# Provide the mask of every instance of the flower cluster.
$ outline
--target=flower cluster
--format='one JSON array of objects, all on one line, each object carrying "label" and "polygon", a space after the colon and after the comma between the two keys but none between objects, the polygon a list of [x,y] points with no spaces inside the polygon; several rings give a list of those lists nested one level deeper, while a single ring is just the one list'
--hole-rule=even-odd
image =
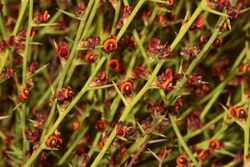
[{"label": "flower cluster", "polygon": [[0,166],[83,166],[129,166],[176,166],[180,167],[203,166],[247,166],[250,159],[248,138],[250,126],[249,112],[250,84],[250,43],[249,4],[248,0],[194,0],[190,1],[178,0],[82,0],[78,1],[66,0],[35,0],[9,1],[5,0],[0,2],[0,125]]}]

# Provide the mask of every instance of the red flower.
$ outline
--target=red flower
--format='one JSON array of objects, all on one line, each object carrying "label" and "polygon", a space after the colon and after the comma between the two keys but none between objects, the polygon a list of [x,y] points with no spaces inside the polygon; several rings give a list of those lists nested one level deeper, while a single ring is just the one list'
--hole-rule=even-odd
[{"label": "red flower", "polygon": [[179,155],[181,156],[177,157],[176,162],[178,167],[184,167],[188,166],[189,163],[186,156],[184,155]]},{"label": "red flower", "polygon": [[157,78],[157,82],[158,86],[162,88],[167,91],[171,91],[172,89],[172,82],[173,78],[171,69],[168,68],[164,71],[166,72],[164,72]]},{"label": "red flower", "polygon": [[160,48],[161,43],[160,39],[156,38],[151,38],[147,46],[147,50],[151,53],[153,54],[157,54]]},{"label": "red flower", "polygon": [[199,16],[195,21],[191,27],[190,28],[191,31],[198,29],[201,29],[203,26],[204,20],[202,16]]},{"label": "red flower", "polygon": [[86,61],[90,63],[91,64],[95,62],[97,58],[97,57],[94,53],[93,51],[88,51],[86,55],[85,56]]},{"label": "red flower", "polygon": [[83,3],[82,1],[79,7],[77,5],[74,9],[74,12],[75,16],[79,17],[83,16],[83,15],[85,11],[85,7],[86,8],[84,1]]},{"label": "red flower", "polygon": [[112,71],[117,73],[120,72],[121,68],[119,61],[116,59],[110,59],[108,63],[108,68]]},{"label": "red flower", "polygon": [[60,59],[61,58],[65,60],[67,60],[69,56],[68,46],[67,43],[63,42],[61,42],[60,41],[59,46],[56,47],[56,51]]},{"label": "red flower", "polygon": [[114,39],[114,36],[113,38],[109,39],[106,40],[103,45],[103,48],[106,53],[111,53],[115,52],[116,48],[117,50],[118,45],[116,41],[116,39]]},{"label": "red flower", "polygon": [[59,136],[53,135],[51,136],[50,136],[46,142],[46,145],[51,148],[60,148],[60,146],[61,146],[63,141]]},{"label": "red flower", "polygon": [[133,81],[132,80],[128,80],[130,81],[123,82],[119,84],[120,89],[122,93],[126,96],[132,95],[133,89]]},{"label": "red flower", "polygon": [[28,71],[31,73],[34,73],[36,69],[37,65],[38,67],[38,63],[39,62],[36,61],[32,62],[32,64],[28,67]]},{"label": "red flower", "polygon": [[106,127],[107,126],[105,120],[99,120],[97,121],[96,121],[95,125],[95,129],[98,130],[104,130]]},{"label": "red flower", "polygon": [[31,91],[30,93],[30,89],[23,87],[21,87],[20,95],[21,96],[17,97],[16,101],[17,99],[17,102],[24,101],[27,99],[28,99],[28,96],[29,98]]},{"label": "red flower", "polygon": [[218,149],[222,146],[221,145],[219,141],[214,139],[210,139],[209,142],[209,149],[215,150],[213,149]]}]

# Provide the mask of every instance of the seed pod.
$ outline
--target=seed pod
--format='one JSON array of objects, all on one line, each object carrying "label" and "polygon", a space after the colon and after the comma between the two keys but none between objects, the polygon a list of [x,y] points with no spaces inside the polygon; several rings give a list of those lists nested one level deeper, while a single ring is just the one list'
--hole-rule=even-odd
[{"label": "seed pod", "polygon": [[117,27],[117,29],[123,28],[121,27],[124,25],[128,18],[131,13],[132,13],[133,9],[132,7],[128,6],[124,6],[123,11],[122,17],[118,20]]},{"label": "seed pod", "polygon": [[14,46],[16,52],[20,54],[23,54],[24,52],[25,45],[20,41],[19,41],[15,43]]},{"label": "seed pod", "polygon": [[132,13],[133,9],[133,7],[129,6],[124,6],[123,11],[123,16],[128,16]]}]

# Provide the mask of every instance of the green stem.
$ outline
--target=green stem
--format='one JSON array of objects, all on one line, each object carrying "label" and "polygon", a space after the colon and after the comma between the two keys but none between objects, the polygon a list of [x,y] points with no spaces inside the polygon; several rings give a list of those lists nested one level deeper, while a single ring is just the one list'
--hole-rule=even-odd
[{"label": "green stem", "polygon": [[117,8],[115,10],[115,14],[112,26],[111,33],[111,34],[115,34],[116,30],[117,22],[118,22],[119,16],[121,5],[121,1],[117,1]]},{"label": "green stem", "polygon": [[58,163],[59,166],[61,166],[66,160],[75,148],[84,135],[88,130],[88,126],[87,128],[85,128],[82,130],[81,131],[78,135],[74,140],[70,147],[68,148],[66,153],[61,157],[59,162]]},{"label": "green stem", "polygon": [[226,19],[222,19],[221,17],[216,25],[216,29],[214,30],[212,35],[209,40],[199,53],[197,57],[195,57],[197,58],[193,60],[188,69],[186,73],[187,75],[191,74],[191,73],[193,70],[198,64],[208,50],[215,40],[216,39],[221,27],[225,20]]},{"label": "green stem", "polygon": [[214,92],[216,93],[210,95],[212,95],[212,96],[204,109],[201,114],[201,119],[204,120],[206,115],[210,109],[221,93],[224,89],[228,82],[234,77],[236,73],[236,69],[245,56],[245,49],[243,49],[235,61],[232,67],[229,72],[229,76],[225,79],[224,80],[217,89],[219,90]]},{"label": "green stem", "polygon": [[[217,24],[216,23],[216,28],[213,32],[212,36],[211,37],[206,44],[202,49],[197,56],[191,63],[188,68],[187,72],[185,73],[188,75],[190,75],[193,70],[201,61],[201,59],[203,59],[205,54],[209,49],[211,45],[212,45],[216,38],[219,32],[220,28],[220,27],[223,23],[225,19],[224,18],[220,18]],[[183,78],[178,86],[170,95],[170,101],[172,102],[178,93],[184,85],[186,81],[186,78]],[[183,28],[182,26],[181,30]]]},{"label": "green stem", "polygon": [[74,61],[72,61],[72,64],[68,71],[67,76],[65,80],[65,84],[68,85],[70,81],[72,74],[73,76],[74,71],[77,66],[77,63]]},{"label": "green stem", "polygon": [[181,10],[181,9],[183,5],[184,0],[179,0],[178,4],[176,6],[175,14],[178,15]]},{"label": "green stem", "polygon": [[[40,38],[44,36],[45,32],[50,31],[48,32],[52,32],[47,29],[51,28],[47,26],[45,27],[44,27],[39,31],[38,32],[37,37]],[[48,24],[55,22],[57,18],[61,15],[61,12],[59,11],[57,11],[49,21]],[[53,33],[55,33],[54,31]]]},{"label": "green stem", "polygon": [[85,13],[83,18],[80,23],[75,39],[73,46],[66,64],[64,67],[60,77],[60,80],[58,85],[58,89],[60,89],[63,85],[64,80],[67,74],[69,68],[73,60],[74,56],[76,52],[77,47],[81,38],[81,34],[83,30],[87,17],[87,9],[88,11],[90,7],[91,9],[92,4],[94,1],[95,0],[90,0]]},{"label": "green stem", "polygon": [[218,91],[216,91],[210,99],[209,101],[203,110],[200,116],[202,118],[200,119],[204,121],[205,117],[208,112],[219,96],[224,90],[225,87],[228,82],[232,79],[235,74],[234,72],[231,76],[230,74],[230,77],[226,78],[228,80],[224,80],[224,81],[220,86],[219,88],[218,86]]},{"label": "green stem", "polygon": [[206,6],[204,6],[203,9],[208,12],[211,13],[216,14],[214,15],[218,15],[222,17],[228,18],[228,15],[224,13],[220,12],[217,11],[210,8]]},{"label": "green stem", "polygon": [[[25,10],[28,4],[29,0],[26,0],[22,1],[20,13],[19,12],[18,18],[16,24],[12,33],[13,36],[17,36],[16,35],[21,24],[22,19],[24,15]],[[0,67],[0,73],[2,73],[3,67],[4,67],[10,52],[10,51],[11,50],[7,49],[4,54],[2,58],[1,56]]]},{"label": "green stem", "polygon": [[128,18],[126,22],[122,27],[118,34],[117,33],[116,40],[118,41],[120,40],[123,34],[124,34],[131,22],[134,18],[136,14],[144,3],[146,1],[144,0],[139,0],[139,2],[138,2],[130,16]]},{"label": "green stem", "polygon": [[100,139],[102,135],[101,131],[100,133],[99,131],[96,135],[96,136],[90,150],[89,149],[88,155],[90,159],[94,153],[96,147],[98,143],[98,142]]},{"label": "green stem", "polygon": [[41,23],[39,24],[32,24],[32,26],[37,28],[40,27],[48,27],[57,26],[60,24],[58,23]]},{"label": "green stem", "polygon": [[245,125],[244,134],[244,159],[243,157],[244,161],[244,166],[246,166],[248,162],[248,158],[247,158],[249,151],[249,137],[250,121],[250,100],[248,100],[248,108],[247,121]]},{"label": "green stem", "polygon": [[23,159],[25,162],[26,147],[26,141],[27,143],[25,132],[25,128],[26,124],[25,126],[26,114],[26,108],[24,103],[22,106],[22,110],[20,111],[21,113],[20,112],[21,116],[21,123],[22,139],[22,153]]},{"label": "green stem", "polygon": [[40,141],[42,140],[44,136],[47,132],[52,121],[53,117],[54,117],[57,104],[58,103],[54,102],[52,107],[50,111],[50,113],[47,120],[46,121],[43,131],[41,136]]},{"label": "green stem", "polygon": [[189,135],[187,135],[183,137],[185,141],[186,140],[187,140],[195,136],[196,136],[201,133],[205,131],[204,130],[208,129],[209,128],[214,124],[220,120],[224,117],[224,113],[221,114],[217,116],[205,125],[200,129],[196,130],[196,131]]},{"label": "green stem", "polygon": [[[125,109],[119,120],[122,121],[124,121],[131,110],[134,106],[146,92],[151,85],[164,62],[162,61],[158,63],[153,72],[150,78],[144,86],[140,91],[129,104]],[[202,1],[194,13],[189,20],[183,27],[181,32],[179,32],[179,33],[171,45],[171,50],[173,50],[177,45],[188,30],[190,26],[191,26],[193,22],[200,13],[202,10],[202,5],[205,1],[206,0],[202,0]],[[92,163],[91,167],[96,167],[106,152],[108,148],[114,139],[116,135],[116,128],[118,127],[115,127],[109,137],[104,146],[97,156],[93,163]],[[124,31],[126,30],[122,30],[119,32]],[[118,36],[116,37],[122,37],[120,36],[122,35]],[[140,3],[141,1],[137,2]],[[132,15],[134,13],[130,14]],[[134,16],[130,16],[133,17],[135,17]],[[125,26],[124,24],[123,28]]]},{"label": "green stem", "polygon": [[[83,114],[82,111],[76,107],[75,107],[77,111],[81,113],[81,115],[79,119],[79,124],[81,125],[76,132],[75,130],[74,132],[71,136],[69,140],[69,141],[72,141],[68,143],[67,144],[66,148],[67,150],[63,155],[59,162],[58,163],[59,166],[62,166],[68,158],[73,151],[74,149],[83,137],[87,132],[89,129],[89,128],[84,122],[89,116],[90,111],[94,109],[92,108],[96,105],[95,104],[94,102],[91,106],[87,106]],[[82,130],[83,129],[85,130]]]},{"label": "green stem", "polygon": [[7,5],[6,1],[8,0],[1,0],[1,2],[3,5],[2,11],[4,16],[7,15]]},{"label": "green stem", "polygon": [[[206,1],[207,0],[202,0],[197,8],[190,18],[186,24],[182,26],[181,31],[179,31],[178,36],[175,38],[179,37],[177,38],[182,39],[184,35],[185,35],[189,28],[195,20],[200,14],[203,9],[203,6]],[[172,51],[175,47],[176,47],[180,40],[174,40],[170,47]]]},{"label": "green stem", "polygon": [[24,166],[25,167],[30,167],[32,162],[39,156],[40,152],[44,149],[45,145],[45,143],[44,143],[41,145],[34,151],[29,159]]},{"label": "green stem", "polygon": [[152,66],[149,61],[148,56],[144,48],[143,47],[142,43],[139,38],[138,34],[136,30],[134,30],[133,33],[133,35],[138,46],[141,52],[146,63],[147,67],[151,72],[152,70]]},{"label": "green stem", "polygon": [[7,35],[3,21],[3,17],[0,13],[0,30],[2,34],[3,39],[6,40],[7,39]]},{"label": "green stem", "polygon": [[[30,37],[32,26],[31,27],[33,15],[33,0],[30,0],[29,7],[29,14],[28,25],[26,38],[25,45],[25,49],[23,57],[22,76],[22,87],[26,87],[27,69],[27,64],[30,45]],[[26,140],[25,130],[26,124],[26,107],[25,102],[22,106],[21,119],[22,139],[23,137],[23,158],[25,161],[26,147],[27,149]]]},{"label": "green stem", "polygon": [[[84,18],[82,19],[87,19],[87,17],[88,17],[90,12],[92,12],[92,7],[95,1],[92,0],[90,1],[89,2],[84,14]],[[82,34],[80,39],[82,39],[83,38],[83,34]]]},{"label": "green stem", "polygon": [[25,45],[25,49],[23,57],[23,61],[22,78],[22,86],[25,86],[26,85],[27,71],[27,67],[28,55],[30,46],[29,42],[30,44],[30,38],[32,26],[33,10],[33,0],[30,0],[29,9],[29,14],[28,25],[26,38]]},{"label": "green stem", "polygon": [[[129,104],[125,109],[125,110],[121,116],[119,120],[120,121],[124,121],[131,110],[134,106],[141,98],[145,93],[147,91],[151,84],[154,80],[158,72],[163,64],[163,62],[162,62],[158,64],[153,72],[151,77],[148,81],[140,91]],[[108,148],[112,142],[116,135],[116,128],[118,127],[115,127],[109,137],[107,141],[102,149],[99,153],[98,155],[92,164],[91,167],[93,167],[97,166],[100,161],[106,152]]]},{"label": "green stem", "polygon": [[95,0],[95,2],[90,14],[90,15],[87,22],[83,32],[82,37],[84,37],[89,30],[90,27],[95,15],[98,8],[98,7],[100,0]]},{"label": "green stem", "polygon": [[107,57],[102,57],[98,63],[95,69],[91,74],[87,81],[81,90],[78,94],[69,105],[59,116],[56,121],[45,136],[44,137],[41,142],[41,146],[38,147],[40,148],[36,150],[35,151],[27,162],[24,167],[28,167],[37,157],[42,150],[43,149],[39,147],[44,146],[49,136],[53,134],[54,132],[58,127],[64,118],[71,110],[76,104],[87,90],[91,83],[94,78],[104,62],[105,62],[106,58]]},{"label": "green stem", "polygon": [[[79,93],[73,100],[66,109],[66,110],[61,113],[60,114],[56,121],[45,136],[41,142],[41,145],[44,145],[50,135],[54,134],[53,133],[60,124],[64,118],[68,113],[75,105],[80,99],[87,90],[95,76],[105,61],[107,57],[102,57],[100,61],[98,63],[95,69],[83,87]],[[137,2],[140,4],[139,8],[138,5],[137,5],[135,10],[133,11],[131,15],[128,19],[124,26],[119,33],[121,37],[126,30],[124,27],[126,27],[127,28],[131,22],[133,17],[134,17],[136,13],[135,11],[138,11],[140,7],[143,3],[140,3],[141,1]],[[37,149],[32,155],[25,165],[25,167],[29,166],[36,158],[42,150],[42,149]],[[62,74],[65,78],[66,73],[65,70],[69,65],[69,61],[64,68],[63,74]],[[75,45],[77,40],[79,40],[78,37],[79,33],[77,33],[77,36],[72,50],[71,53],[74,51]],[[62,79],[61,81],[61,85],[59,82],[59,87],[61,87],[64,79]],[[79,30],[83,28],[83,24],[80,24]],[[71,60],[73,58],[72,55],[70,55]],[[117,42],[119,39],[118,37]],[[40,148],[42,146],[38,147]]]},{"label": "green stem", "polygon": [[186,152],[188,156],[192,161],[196,167],[200,167],[200,165],[197,161],[188,147],[185,142],[176,124],[176,118],[174,116],[170,115],[169,116],[171,123],[172,126],[177,136],[180,143]]},{"label": "green stem", "polygon": [[[43,93],[43,94],[39,100],[38,101],[36,105],[35,104],[36,107],[34,108],[38,108],[42,106],[45,100],[47,100],[49,95],[50,95],[51,91],[51,89],[47,89],[45,93]],[[60,79],[60,75],[59,74],[53,82],[51,86],[54,88],[58,84]]]},{"label": "green stem", "polygon": [[129,6],[128,0],[123,0],[124,6]]}]

